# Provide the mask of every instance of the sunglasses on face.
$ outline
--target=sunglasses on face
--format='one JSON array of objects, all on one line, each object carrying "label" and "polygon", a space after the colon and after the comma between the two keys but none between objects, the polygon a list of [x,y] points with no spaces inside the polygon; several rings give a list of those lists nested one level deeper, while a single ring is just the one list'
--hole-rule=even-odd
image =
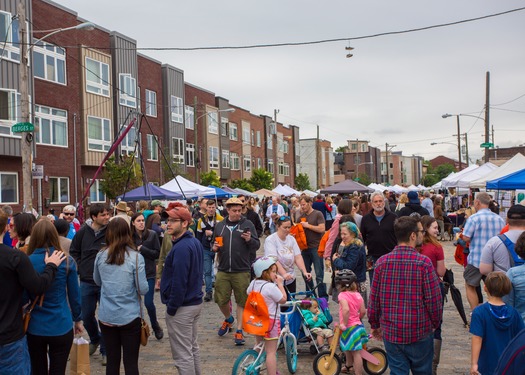
[{"label": "sunglasses on face", "polygon": [[63,215],[70,216],[74,216],[75,214],[76,213],[72,213],[64,212]]}]

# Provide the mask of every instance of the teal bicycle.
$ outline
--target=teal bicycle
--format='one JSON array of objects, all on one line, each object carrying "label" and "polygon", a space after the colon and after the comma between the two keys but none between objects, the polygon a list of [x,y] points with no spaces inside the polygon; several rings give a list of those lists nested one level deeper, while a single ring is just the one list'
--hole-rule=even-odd
[{"label": "teal bicycle", "polygon": [[[294,313],[297,308],[300,304],[307,305],[312,301],[306,300],[300,300],[296,301],[288,301],[280,306],[293,307],[288,311],[280,313],[284,318],[284,326],[281,330],[278,341],[278,347],[282,344],[284,345],[288,370],[292,374],[296,373],[298,356],[297,347],[297,339],[290,329],[289,320],[289,316]],[[232,371],[232,375],[258,375],[261,371],[265,370],[266,354],[264,349],[265,345],[265,341],[263,340],[253,348],[245,351],[236,359]]]}]

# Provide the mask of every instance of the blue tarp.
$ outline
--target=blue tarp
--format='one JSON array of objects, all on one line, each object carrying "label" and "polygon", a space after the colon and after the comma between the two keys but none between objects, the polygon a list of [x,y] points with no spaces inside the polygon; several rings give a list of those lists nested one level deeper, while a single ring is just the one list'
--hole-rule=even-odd
[{"label": "blue tarp", "polygon": [[176,200],[183,199],[182,195],[159,187],[151,183],[146,184],[148,185],[141,186],[134,189],[130,191],[125,193],[117,198],[117,200],[131,201],[146,200],[148,201],[157,199],[162,200]]},{"label": "blue tarp", "polygon": [[213,195],[208,195],[204,196],[205,198],[214,199],[212,198],[223,199],[229,199],[232,195],[232,194],[218,187],[217,187],[210,185],[207,187],[212,188],[217,192]]},{"label": "blue tarp", "polygon": [[486,182],[486,189],[501,190],[506,190],[525,189],[525,169],[518,171],[502,177]]}]

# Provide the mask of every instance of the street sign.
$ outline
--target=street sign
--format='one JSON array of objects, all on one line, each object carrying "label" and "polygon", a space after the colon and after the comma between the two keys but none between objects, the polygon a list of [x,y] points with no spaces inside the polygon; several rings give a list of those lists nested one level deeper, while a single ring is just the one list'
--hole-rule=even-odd
[{"label": "street sign", "polygon": [[42,165],[34,165],[34,167],[32,170],[32,178],[35,179],[43,179],[44,177],[44,166]]},{"label": "street sign", "polygon": [[493,148],[494,146],[494,144],[492,143],[482,143],[481,145],[480,143],[480,148]]},{"label": "street sign", "polygon": [[18,123],[12,126],[12,131],[13,133],[26,132],[33,132],[34,130],[34,125],[28,122],[21,122],[23,123]]}]

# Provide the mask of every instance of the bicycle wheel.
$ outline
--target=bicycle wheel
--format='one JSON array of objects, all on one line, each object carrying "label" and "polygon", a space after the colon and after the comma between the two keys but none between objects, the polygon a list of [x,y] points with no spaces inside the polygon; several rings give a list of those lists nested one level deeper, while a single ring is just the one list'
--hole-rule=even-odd
[{"label": "bicycle wheel", "polygon": [[291,335],[287,335],[285,339],[286,356],[287,362],[288,371],[293,374],[296,372],[297,368],[297,362],[298,358],[297,347],[296,341],[294,339]]},{"label": "bicycle wheel", "polygon": [[388,367],[388,361],[386,353],[383,349],[377,347],[373,347],[366,350],[377,359],[381,362],[377,365],[375,365],[363,359],[363,367],[367,374],[374,375],[380,375],[384,373]]},{"label": "bicycle wheel", "polygon": [[314,359],[313,364],[313,368],[315,375],[336,375],[340,373],[341,369],[341,361],[338,355],[334,353],[334,355],[330,361],[330,351],[323,351],[318,353]]},{"label": "bicycle wheel", "polygon": [[236,360],[233,366],[232,375],[258,375],[260,370],[256,368],[258,364],[257,358],[259,354],[256,350],[251,349],[243,352],[241,354]]}]

